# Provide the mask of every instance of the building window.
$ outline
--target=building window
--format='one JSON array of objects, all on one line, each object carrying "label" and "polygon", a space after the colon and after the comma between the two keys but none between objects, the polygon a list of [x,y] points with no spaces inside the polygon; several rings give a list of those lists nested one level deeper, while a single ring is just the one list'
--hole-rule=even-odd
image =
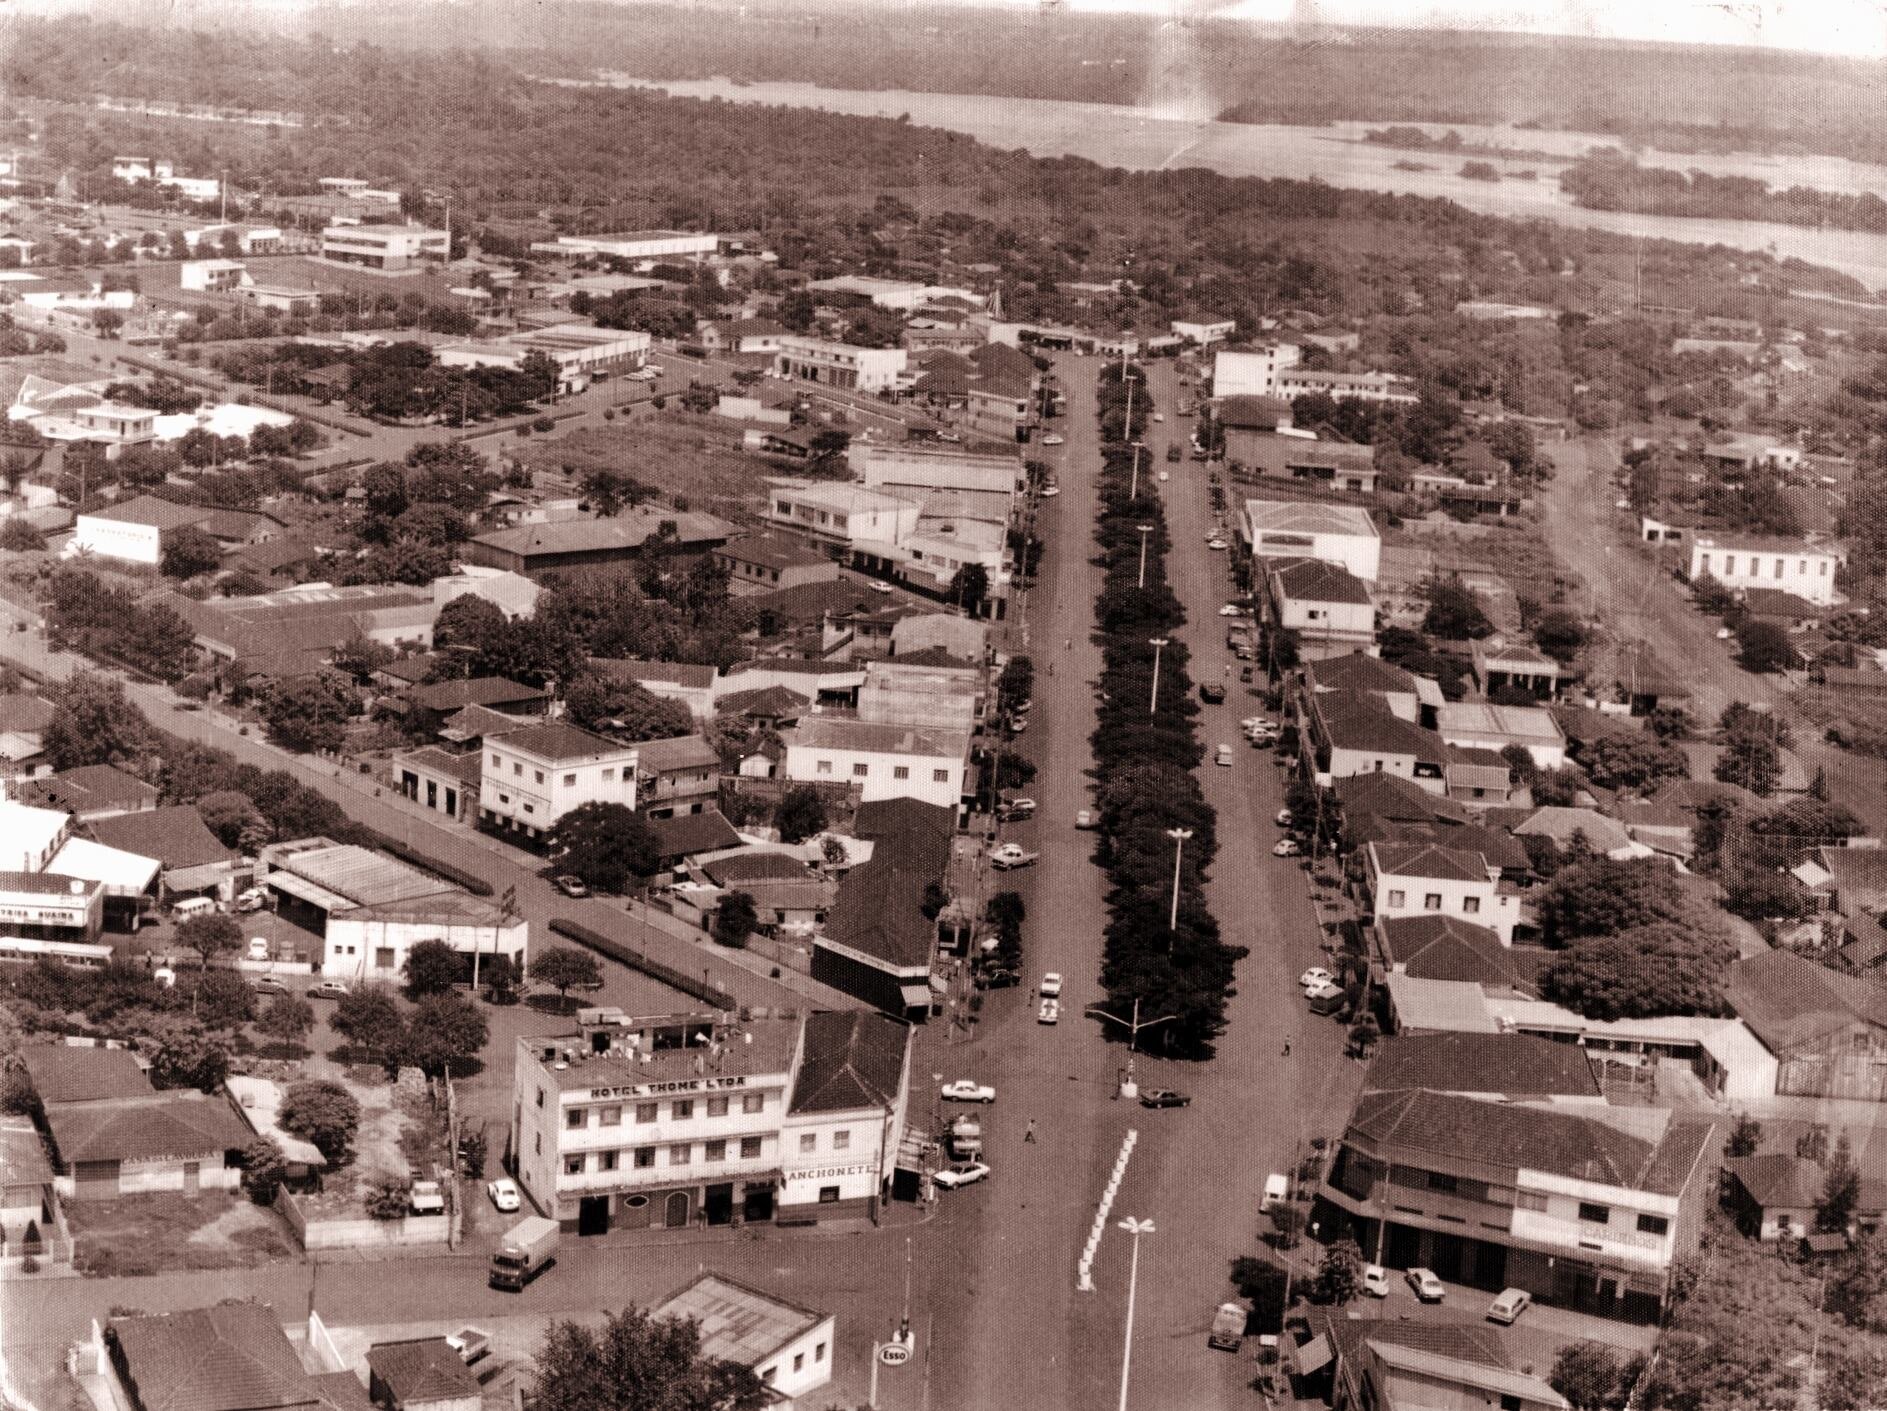
[{"label": "building window", "polygon": [[823,1342],[816,1344],[814,1356],[815,1363],[824,1362],[826,1355],[826,1344]]},{"label": "building window", "polygon": [[602,772],[602,778],[603,782],[614,782],[615,772],[614,767],[605,767]]},{"label": "building window", "polygon": [[860,778],[868,777],[869,771],[869,767],[867,763],[861,762],[855,762],[852,767],[852,773],[853,777]]},{"label": "building window", "polygon": [[375,952],[375,959],[376,967],[382,969],[391,969],[395,967],[395,950],[390,947],[376,947]]},{"label": "building window", "polygon": [[804,1133],[799,1138],[799,1149],[801,1153],[810,1153],[816,1151],[816,1133]]},{"label": "building window", "polygon": [[840,1198],[840,1186],[833,1185],[820,1187],[818,1198],[819,1203],[836,1203]]},{"label": "building window", "polygon": [[620,1104],[598,1107],[598,1122],[600,1126],[612,1126],[621,1125],[622,1119],[622,1108]]},{"label": "building window", "polygon": [[750,1136],[741,1138],[740,1154],[743,1159],[755,1159],[761,1156],[762,1139],[758,1136]]},{"label": "building window", "polygon": [[542,1134],[537,1132],[534,1136],[534,1152],[541,1155],[542,1145],[541,1140]]},{"label": "building window", "polygon": [[579,1107],[567,1109],[566,1118],[567,1129],[583,1129],[587,1124],[587,1109]]},{"label": "building window", "polygon": [[1424,895],[1424,910],[1431,911],[1437,911],[1441,910],[1442,899],[1441,894],[1430,893]]},{"label": "building window", "polygon": [[727,1142],[723,1139],[709,1141],[704,1144],[704,1160],[711,1163],[724,1161],[726,1157]]},{"label": "building window", "polygon": [[711,1118],[727,1116],[729,1108],[729,1100],[725,1095],[707,1098],[706,1103],[706,1115]]},{"label": "building window", "polygon": [[1480,907],[1480,898],[1471,896],[1463,899],[1463,913],[1469,915],[1478,914]]},{"label": "building window", "polygon": [[544,1105],[545,1093],[541,1087],[537,1090],[536,1097],[536,1106],[541,1109]]},{"label": "building window", "polygon": [[639,1169],[646,1169],[654,1167],[656,1152],[654,1147],[641,1147],[634,1150],[634,1166]]},{"label": "building window", "polygon": [[684,1143],[674,1145],[669,1148],[669,1165],[674,1166],[684,1166],[690,1164],[692,1156],[692,1145]]},{"label": "building window", "polygon": [[744,1114],[757,1114],[764,1111],[765,1095],[761,1093],[743,1094],[743,1105],[742,1110]]},{"label": "building window", "polygon": [[1548,1197],[1542,1193],[1523,1191],[1515,1191],[1514,1204],[1517,1209],[1544,1213],[1548,1208]]},{"label": "building window", "polygon": [[581,1155],[575,1155],[564,1158],[564,1171],[566,1175],[581,1175],[584,1170],[585,1158]]},{"label": "building window", "polygon": [[849,1150],[849,1141],[850,1135],[849,1130],[840,1130],[832,1134],[832,1149],[836,1151]]},{"label": "building window", "polygon": [[1784,576],[1785,560],[1779,558],[1774,561],[1774,577],[1780,579]]},{"label": "building window", "polygon": [[1636,1221],[1638,1232],[1659,1236],[1662,1236],[1668,1232],[1669,1222],[1666,1217],[1648,1214],[1639,1214]]},{"label": "building window", "polygon": [[599,1169],[603,1171],[615,1171],[618,1167],[618,1161],[619,1153],[613,1149],[599,1153]]},{"label": "building window", "polygon": [[893,774],[894,780],[908,780],[910,776],[909,766],[900,766],[893,767]]},{"label": "building window", "polygon": [[513,761],[513,772],[515,777],[521,777],[523,772],[521,762]]},{"label": "building window", "polygon": [[829,760],[817,760],[815,766],[815,770],[817,774],[828,775],[832,774],[832,762]]},{"label": "building window", "polygon": [[1610,1212],[1607,1206],[1600,1204],[1588,1202],[1580,1202],[1578,1208],[1578,1218],[1584,1222],[1603,1224],[1608,1224]]},{"label": "building window", "polygon": [[566,773],[563,777],[563,785],[566,787],[574,787],[577,782],[577,776],[573,773]]},{"label": "building window", "polygon": [[1450,1194],[1456,1193],[1457,1187],[1457,1179],[1453,1174],[1429,1171],[1425,1173],[1427,1188],[1433,1191]]},{"label": "building window", "polygon": [[645,1102],[636,1104],[635,1119],[638,1124],[654,1123],[657,1119],[658,1104],[653,1102]]},{"label": "building window", "polygon": [[933,769],[932,779],[934,783],[947,783],[949,780],[949,773],[947,769]]},{"label": "building window", "polygon": [[1392,908],[1400,908],[1406,904],[1406,895],[1404,891],[1399,889],[1391,889],[1388,894],[1388,906]]},{"label": "building window", "polygon": [[694,1103],[692,1099],[679,1099],[672,1102],[671,1107],[671,1119],[677,1121],[692,1120]]},{"label": "building window", "polygon": [[796,1373],[803,1371],[805,1360],[805,1353],[799,1353],[794,1355],[793,1370]]},{"label": "building window", "polygon": [[545,777],[543,771],[533,769],[534,783],[541,785],[545,782]]}]

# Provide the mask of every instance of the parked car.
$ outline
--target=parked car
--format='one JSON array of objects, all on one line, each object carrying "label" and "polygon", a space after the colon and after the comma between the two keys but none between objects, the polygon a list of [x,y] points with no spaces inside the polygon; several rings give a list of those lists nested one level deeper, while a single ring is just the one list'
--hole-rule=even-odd
[{"label": "parked car", "polygon": [[444,1338],[447,1344],[466,1365],[470,1366],[489,1354],[491,1346],[491,1335],[485,1330],[467,1326]]},{"label": "parked car", "polygon": [[1231,747],[1225,744],[1221,744],[1217,747],[1216,756],[1216,765],[1229,768],[1233,763]]},{"label": "parked car", "polygon": [[1150,1108],[1162,1108],[1185,1107],[1190,1104],[1190,1096],[1174,1090],[1159,1088],[1150,1088],[1142,1091],[1139,1098],[1141,1105]]},{"label": "parked car", "polygon": [[1378,1298],[1387,1298],[1390,1291],[1390,1285],[1385,1267],[1377,1264],[1369,1264],[1364,1267],[1362,1278],[1362,1289],[1365,1294]]},{"label": "parked car", "polygon": [[1038,1023],[1045,1025],[1054,1025],[1058,1024],[1060,1009],[1059,1001],[1052,999],[1043,999],[1038,1010]]},{"label": "parked car", "polygon": [[260,995],[269,995],[284,994],[289,992],[289,987],[282,981],[272,976],[263,975],[251,982],[251,987],[254,993]]},{"label": "parked car", "polygon": [[518,1211],[521,1207],[521,1193],[515,1182],[509,1178],[500,1178],[489,1183],[486,1190],[494,1208],[500,1212],[509,1213]]},{"label": "parked car", "polygon": [[1418,1299],[1423,1302],[1440,1302],[1445,1296],[1445,1289],[1438,1277],[1431,1271],[1422,1267],[1413,1267],[1406,1272],[1405,1278]]},{"label": "parked car", "polygon": [[1291,809],[1285,807],[1279,809],[1274,818],[1276,825],[1280,827],[1289,827],[1293,821],[1294,815]]},{"label": "parked car", "polygon": [[1513,1288],[1506,1288],[1494,1299],[1487,1310],[1486,1317],[1490,1320],[1511,1326],[1530,1304],[1530,1294],[1524,1290]]},{"label": "parked car", "polygon": [[1214,704],[1223,703],[1226,698],[1226,693],[1223,686],[1215,682],[1206,681],[1200,683],[1198,689],[1200,697],[1205,703]]},{"label": "parked car", "polygon": [[1227,542],[1221,538],[1214,536],[1207,541],[1207,546],[1209,550],[1216,551],[1225,551],[1228,547]]},{"label": "parked car", "polygon": [[994,850],[990,856],[991,866],[997,870],[1008,870],[1031,865],[1039,858],[1038,853],[1028,851],[1013,843],[1005,843]]},{"label": "parked car", "polygon": [[1182,459],[1182,451],[1177,443],[1168,445],[1166,450],[1165,457],[1168,462],[1180,462]]},{"label": "parked car", "polygon": [[991,1166],[981,1162],[971,1162],[950,1167],[934,1173],[932,1177],[933,1183],[945,1189],[954,1189],[986,1179],[991,1173]]},{"label": "parked car", "polygon": [[867,585],[870,591],[885,595],[890,595],[894,591],[891,585],[881,580],[870,580]]},{"label": "parked car", "polygon": [[972,981],[977,989],[993,989],[1019,986],[1021,979],[1020,973],[1012,969],[1004,968],[998,968],[978,972]]},{"label": "parked car", "polygon": [[995,1101],[997,1091],[992,1087],[975,1083],[973,1080],[961,1079],[944,1084],[941,1090],[942,1097],[946,1100],[989,1104]]},{"label": "parked car", "polygon": [[1050,484],[1039,491],[1040,498],[1050,498],[1058,496],[1061,492],[1058,486]]},{"label": "parked car", "polygon": [[1038,988],[1039,994],[1044,998],[1058,998],[1062,995],[1063,983],[1063,977],[1057,972],[1048,972],[1043,975]]},{"label": "parked car", "polygon": [[235,900],[236,909],[240,912],[252,912],[264,909],[267,904],[267,893],[259,888],[251,887],[238,894]]},{"label": "parked car", "polygon": [[261,936],[250,937],[248,943],[247,958],[252,961],[268,961],[271,957],[271,947],[268,938]]},{"label": "parked car", "polygon": [[338,1000],[346,997],[351,991],[346,983],[335,980],[322,980],[311,986],[307,993],[309,999]]},{"label": "parked car", "polygon": [[1158,473],[1157,478],[1159,482],[1164,483],[1170,481],[1170,473],[1162,468]]},{"label": "parked car", "polygon": [[1003,821],[1019,821],[1033,817],[1037,809],[1036,801],[1029,798],[1018,798],[1003,801],[1000,807],[999,814]]},{"label": "parked car", "polygon": [[1042,444],[1049,446],[1059,446],[1064,444],[1064,439],[1060,434],[1054,433],[1050,433],[1042,438]]},{"label": "parked car", "polygon": [[1336,983],[1334,975],[1324,967],[1312,967],[1304,972],[1299,978],[1300,987],[1309,990]]},{"label": "parked car", "polygon": [[1301,855],[1302,849],[1298,842],[1293,838],[1287,837],[1277,842],[1271,850],[1274,856],[1282,858]]},{"label": "parked car", "polygon": [[588,887],[579,877],[567,874],[554,877],[553,884],[557,890],[567,897],[576,898],[583,898],[590,895]]},{"label": "parked car", "polygon": [[1321,1015],[1335,1014],[1343,1005],[1345,994],[1344,990],[1333,983],[1327,983],[1307,989],[1306,997],[1311,1012]]}]

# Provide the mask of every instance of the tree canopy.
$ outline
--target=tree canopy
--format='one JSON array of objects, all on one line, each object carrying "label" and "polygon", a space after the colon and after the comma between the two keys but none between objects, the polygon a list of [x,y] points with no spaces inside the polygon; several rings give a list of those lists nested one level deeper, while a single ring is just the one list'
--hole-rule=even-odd
[{"label": "tree canopy", "polygon": [[1590,1018],[1605,1021],[1673,1015],[1716,1015],[1723,1011],[1723,992],[1736,951],[1728,939],[1714,927],[1658,922],[1636,926],[1614,934],[1591,934],[1576,939],[1541,972],[1540,982],[1545,996]]},{"label": "tree canopy", "polygon": [[549,1324],[535,1357],[539,1411],[759,1411],[770,1395],[750,1368],[702,1355],[699,1325],[692,1320],[655,1319],[642,1309],[632,1308],[605,1314],[600,1327],[560,1319]]},{"label": "tree canopy", "polygon": [[637,879],[654,874],[660,862],[658,844],[647,819],[622,804],[593,801],[579,806],[560,817],[550,837],[552,860],[560,870],[581,878],[589,887],[606,892],[623,892]]}]

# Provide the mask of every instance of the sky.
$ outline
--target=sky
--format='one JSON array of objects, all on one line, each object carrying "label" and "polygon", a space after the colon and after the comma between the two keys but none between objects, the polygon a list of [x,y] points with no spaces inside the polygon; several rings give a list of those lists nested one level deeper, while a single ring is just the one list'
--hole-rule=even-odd
[{"label": "sky", "polygon": [[[1887,0],[1228,0],[1062,0],[1072,10],[1160,13],[1212,13],[1226,17],[1274,21],[1313,19],[1332,24],[1401,26],[1405,25],[1577,35],[1634,40],[1745,45],[1874,58],[1887,55]],[[1001,4],[1034,5],[1037,0],[994,0]]]}]

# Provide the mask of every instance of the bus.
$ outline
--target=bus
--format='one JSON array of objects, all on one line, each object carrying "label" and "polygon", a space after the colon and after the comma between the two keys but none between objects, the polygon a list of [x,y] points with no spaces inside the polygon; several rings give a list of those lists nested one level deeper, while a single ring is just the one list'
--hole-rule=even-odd
[{"label": "bus", "polygon": [[33,963],[45,959],[76,968],[103,969],[110,963],[113,953],[111,946],[13,937],[0,937],[0,962]]}]

